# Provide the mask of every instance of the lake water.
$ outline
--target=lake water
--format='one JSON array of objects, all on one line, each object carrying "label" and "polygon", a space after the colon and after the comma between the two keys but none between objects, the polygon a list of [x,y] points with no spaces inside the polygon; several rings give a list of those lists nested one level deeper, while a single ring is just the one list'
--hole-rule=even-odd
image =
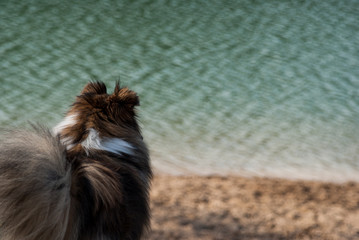
[{"label": "lake water", "polygon": [[337,181],[359,180],[359,1],[213,1],[144,1],[54,1],[35,1],[1,1],[0,6],[0,126],[25,126],[28,120],[42,122],[52,126],[59,122],[70,105],[85,83],[93,78],[102,80],[112,87],[117,79],[137,92],[141,98],[140,117],[145,137],[151,151],[153,164],[158,171],[173,174],[239,174],[247,176],[266,176]]}]

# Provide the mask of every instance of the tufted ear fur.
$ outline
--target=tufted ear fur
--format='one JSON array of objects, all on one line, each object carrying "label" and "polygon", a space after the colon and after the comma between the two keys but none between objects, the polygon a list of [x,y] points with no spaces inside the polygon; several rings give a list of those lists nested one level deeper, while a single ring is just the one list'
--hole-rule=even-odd
[{"label": "tufted ear fur", "polygon": [[117,82],[113,94],[109,96],[109,101],[112,103],[117,103],[130,109],[135,109],[133,108],[140,105],[139,98],[135,92],[130,90],[127,87],[121,88],[120,89],[119,82]]},{"label": "tufted ear fur", "polygon": [[105,84],[102,82],[97,81],[95,82],[90,82],[87,84],[86,85],[82,91],[81,94],[106,94],[107,92],[107,90]]}]

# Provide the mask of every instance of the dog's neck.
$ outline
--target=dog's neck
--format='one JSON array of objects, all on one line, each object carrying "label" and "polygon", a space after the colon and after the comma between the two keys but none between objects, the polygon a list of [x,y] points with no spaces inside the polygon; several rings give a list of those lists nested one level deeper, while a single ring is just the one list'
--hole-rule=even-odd
[{"label": "dog's neck", "polygon": [[91,150],[101,150],[121,155],[125,154],[130,155],[134,155],[134,148],[131,144],[126,141],[119,138],[100,138],[98,133],[95,129],[91,128],[87,130],[89,131],[87,138],[83,141],[81,143],[82,146],[87,153]]},{"label": "dog's neck", "polygon": [[91,150],[101,150],[109,152],[120,155],[126,154],[127,155],[134,155],[134,151],[135,149],[133,145],[127,141],[123,139],[115,137],[101,137],[98,131],[92,127],[87,129],[82,126],[80,122],[79,116],[75,113],[76,114],[69,114],[58,124],[53,128],[53,132],[55,135],[59,135],[61,141],[63,145],[65,145],[67,150],[71,150],[80,146],[88,155]]}]

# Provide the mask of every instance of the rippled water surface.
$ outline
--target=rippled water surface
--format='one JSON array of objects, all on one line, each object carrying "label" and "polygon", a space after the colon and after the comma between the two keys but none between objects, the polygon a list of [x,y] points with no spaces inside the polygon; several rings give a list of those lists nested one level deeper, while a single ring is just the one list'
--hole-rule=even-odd
[{"label": "rippled water surface", "polygon": [[93,77],[105,81],[110,87],[120,78],[123,84],[138,92],[141,98],[140,117],[145,137],[151,149],[153,164],[157,170],[169,173],[236,174],[330,180],[359,180],[359,1],[309,1],[305,3],[297,1],[190,1],[67,1],[1,1],[0,6],[0,100],[0,123],[2,127],[25,125],[28,120],[43,122],[51,126],[58,123],[84,84]]}]

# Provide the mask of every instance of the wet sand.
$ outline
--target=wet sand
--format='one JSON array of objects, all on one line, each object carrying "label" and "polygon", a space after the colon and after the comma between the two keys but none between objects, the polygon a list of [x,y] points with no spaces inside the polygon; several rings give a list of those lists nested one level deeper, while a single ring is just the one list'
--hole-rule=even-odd
[{"label": "wet sand", "polygon": [[173,176],[157,175],[153,180],[151,195],[152,221],[152,231],[147,239],[230,239],[258,239],[263,240],[276,239],[359,239],[359,183],[350,182],[342,184],[326,183],[306,181],[295,181],[279,179],[228,177],[213,176],[209,177],[189,176]]}]

